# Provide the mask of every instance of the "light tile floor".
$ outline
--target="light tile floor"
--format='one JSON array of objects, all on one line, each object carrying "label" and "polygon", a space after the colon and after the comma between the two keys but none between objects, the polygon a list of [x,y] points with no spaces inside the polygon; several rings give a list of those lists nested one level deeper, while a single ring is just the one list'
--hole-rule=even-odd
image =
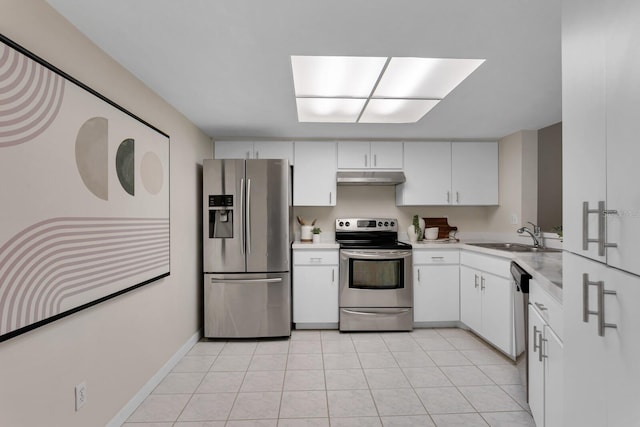
[{"label": "light tile floor", "polygon": [[453,329],[418,329],[408,333],[340,333],[336,331],[293,331],[291,340],[201,341],[194,346],[129,418],[124,427],[230,427],[253,426],[263,427],[394,426],[535,427],[527,406],[524,391],[515,364],[468,331]]}]

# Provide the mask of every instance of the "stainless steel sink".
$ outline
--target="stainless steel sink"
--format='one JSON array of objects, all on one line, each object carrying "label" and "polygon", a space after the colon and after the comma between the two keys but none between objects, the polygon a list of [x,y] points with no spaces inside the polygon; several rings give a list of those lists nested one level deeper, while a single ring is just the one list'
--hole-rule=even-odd
[{"label": "stainless steel sink", "polygon": [[468,243],[471,245],[485,248],[508,251],[513,252],[547,252],[545,253],[554,252],[560,252],[560,249],[544,248],[538,248],[531,245],[527,245],[518,243]]}]

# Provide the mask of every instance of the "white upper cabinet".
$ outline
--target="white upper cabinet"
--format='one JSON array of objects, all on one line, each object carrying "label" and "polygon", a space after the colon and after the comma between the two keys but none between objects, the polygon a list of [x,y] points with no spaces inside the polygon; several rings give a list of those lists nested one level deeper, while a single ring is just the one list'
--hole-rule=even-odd
[{"label": "white upper cabinet", "polygon": [[215,159],[288,159],[290,164],[293,165],[294,158],[293,151],[293,141],[215,141]]},{"label": "white upper cabinet", "polygon": [[640,149],[637,139],[640,131],[640,116],[637,111],[640,100],[640,86],[637,79],[640,74],[640,56],[630,46],[640,45],[640,3],[632,1],[569,0],[564,2],[563,19],[563,183],[564,241],[564,247],[570,251],[636,274],[640,274],[640,239],[636,239],[640,232],[640,191],[636,183],[640,181],[640,170],[637,166]]},{"label": "white upper cabinet", "polygon": [[307,141],[295,143],[293,201],[294,206],[336,206],[336,165],[336,143],[332,141]]},{"label": "white upper cabinet", "polygon": [[404,170],[407,182],[396,187],[396,204],[400,206],[407,205],[498,205],[498,142],[404,142]]},{"label": "white upper cabinet", "polygon": [[372,142],[364,141],[340,141],[338,144],[338,169],[366,169],[370,168],[381,169],[400,169],[403,167],[402,142],[394,142],[376,141]]},{"label": "white upper cabinet", "polygon": [[607,249],[607,264],[640,275],[640,264],[638,260],[640,256],[640,213],[640,169],[637,164],[640,157],[640,49],[640,1],[615,1],[611,0],[604,2],[607,6],[606,51],[605,73],[606,77],[606,171],[607,175],[606,194],[607,224],[606,243],[618,245]]},{"label": "white upper cabinet", "polygon": [[404,170],[406,182],[396,187],[396,205],[449,205],[451,201],[451,142],[404,142]]},{"label": "white upper cabinet", "polygon": [[451,154],[452,171],[451,176],[452,185],[451,204],[456,205],[498,205],[498,142],[452,142]]},{"label": "white upper cabinet", "polygon": [[598,203],[606,201],[606,145],[605,80],[604,3],[600,0],[563,0],[562,43],[563,70],[562,78],[563,154],[563,217],[563,249],[603,262],[607,261],[604,255],[598,255],[598,245],[594,243],[583,249],[583,226],[587,227],[589,239],[597,239],[599,215],[595,213],[586,215],[588,224],[583,224],[583,206],[591,210],[597,209]]}]

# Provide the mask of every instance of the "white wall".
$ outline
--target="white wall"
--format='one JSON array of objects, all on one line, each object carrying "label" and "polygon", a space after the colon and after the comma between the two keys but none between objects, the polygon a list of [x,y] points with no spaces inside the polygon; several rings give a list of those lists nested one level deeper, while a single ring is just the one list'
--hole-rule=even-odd
[{"label": "white wall", "polygon": [[[69,427],[102,426],[108,423],[134,395],[200,327],[201,275],[200,225],[201,187],[201,159],[213,157],[212,144],[207,136],[129,73],[102,52],[42,0],[0,0],[0,32],[170,135],[171,139],[171,273],[169,277],[4,342],[0,343],[0,425],[16,427],[27,426],[60,426]],[[86,380],[89,402],[77,413],[74,409],[74,385]],[[0,178],[5,184],[10,181],[0,172]]]}]

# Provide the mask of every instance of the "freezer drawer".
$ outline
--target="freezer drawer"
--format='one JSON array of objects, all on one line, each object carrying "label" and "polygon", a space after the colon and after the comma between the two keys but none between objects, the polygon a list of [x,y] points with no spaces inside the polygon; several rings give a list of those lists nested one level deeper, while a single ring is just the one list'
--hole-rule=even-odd
[{"label": "freezer drawer", "polygon": [[259,273],[257,274],[204,274],[204,318],[205,338],[250,338],[291,336],[291,286],[289,273]]}]

